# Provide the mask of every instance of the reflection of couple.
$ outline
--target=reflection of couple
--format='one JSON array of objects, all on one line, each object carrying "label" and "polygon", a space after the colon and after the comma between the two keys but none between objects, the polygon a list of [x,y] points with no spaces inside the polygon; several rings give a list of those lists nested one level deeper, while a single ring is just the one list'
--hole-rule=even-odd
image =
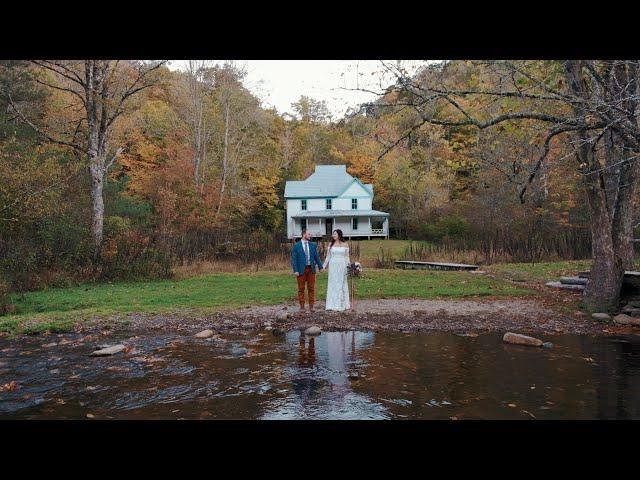
[{"label": "reflection of couple", "polygon": [[291,372],[292,395],[276,399],[266,409],[262,419],[304,419],[308,418],[327,419],[381,418],[386,418],[385,407],[369,397],[363,390],[364,385],[353,391],[348,371],[356,366],[353,364],[358,350],[369,348],[374,344],[375,332],[324,332],[318,337],[307,336],[300,332],[289,332],[286,336],[287,343],[297,351],[295,366]]},{"label": "reflection of couple", "polygon": [[314,312],[315,292],[315,279],[316,265],[321,273],[328,268],[328,280],[325,310],[343,311],[350,308],[349,291],[347,276],[347,269],[350,263],[349,254],[349,246],[344,240],[342,231],[338,229],[333,232],[326,260],[322,263],[318,254],[316,244],[310,241],[311,235],[307,230],[303,228],[301,241],[292,248],[291,261],[293,272],[296,277],[298,286],[298,298],[300,305],[300,311],[304,313],[305,299],[304,291],[306,284],[310,312]]}]

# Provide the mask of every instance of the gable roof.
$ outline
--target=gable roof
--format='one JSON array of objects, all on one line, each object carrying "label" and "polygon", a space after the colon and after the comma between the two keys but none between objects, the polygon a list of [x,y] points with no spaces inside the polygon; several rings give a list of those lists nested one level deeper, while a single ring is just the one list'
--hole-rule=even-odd
[{"label": "gable roof", "polygon": [[342,191],[338,194],[339,196],[343,195],[346,191],[348,191],[351,186],[355,183],[359,184],[360,186],[372,196],[373,194],[373,185],[371,184],[363,184],[358,178],[354,177],[352,177],[352,181],[346,185]]},{"label": "gable roof", "polygon": [[[337,197],[349,187],[356,179],[346,172],[346,165],[317,165],[313,174],[303,181],[286,181],[284,194],[285,198],[302,198],[325,197]],[[373,188],[368,186],[364,186],[373,194]]]}]

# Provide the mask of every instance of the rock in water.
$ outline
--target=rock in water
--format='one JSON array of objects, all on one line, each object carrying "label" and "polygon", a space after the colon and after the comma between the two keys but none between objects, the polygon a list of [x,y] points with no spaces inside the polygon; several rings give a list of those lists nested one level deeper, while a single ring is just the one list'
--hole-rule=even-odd
[{"label": "rock in water", "polygon": [[125,349],[125,346],[121,344],[117,345],[111,346],[110,347],[97,350],[91,353],[90,356],[106,356],[113,355],[122,351]]},{"label": "rock in water", "polygon": [[544,342],[542,345],[543,348],[551,348],[553,347],[553,343],[549,342]]},{"label": "rock in water", "polygon": [[207,338],[212,337],[215,333],[212,331],[214,330],[207,329],[200,332],[195,335],[196,338]]},{"label": "rock in water", "polygon": [[320,327],[315,326],[311,326],[304,331],[305,335],[316,336],[321,334],[321,330]]},{"label": "rock in water", "polygon": [[539,347],[543,345],[543,342],[539,339],[525,335],[508,332],[503,336],[503,341],[507,343],[522,345],[533,346]]},{"label": "rock in water", "polygon": [[594,313],[592,314],[592,318],[593,318],[600,321],[607,321],[611,319],[611,317],[609,314],[601,312],[597,312],[599,313]]}]

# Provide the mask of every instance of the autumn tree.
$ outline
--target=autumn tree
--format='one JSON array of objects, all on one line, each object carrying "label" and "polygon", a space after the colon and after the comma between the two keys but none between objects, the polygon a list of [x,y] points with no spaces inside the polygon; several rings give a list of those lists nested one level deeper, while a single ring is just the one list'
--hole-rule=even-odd
[{"label": "autumn tree", "polygon": [[86,158],[91,176],[92,222],[92,232],[94,244],[94,257],[98,257],[103,237],[104,215],[104,201],[103,192],[106,173],[116,160],[123,148],[111,144],[111,134],[115,121],[123,114],[130,98],[154,83],[153,73],[165,62],[156,62],[100,60],[69,61],[63,60],[32,60],[33,71],[32,81],[62,94],[61,100],[72,117],[59,128],[41,124],[35,119],[29,118],[24,110],[14,99],[14,85],[5,85],[1,93],[6,98],[13,113],[42,136],[44,140],[71,148]]},{"label": "autumn tree", "polygon": [[416,120],[402,134],[385,146],[385,153],[410,138],[425,124],[453,127],[470,127],[483,130],[512,122],[534,122],[541,130],[540,153],[532,164],[519,163],[520,174],[512,179],[518,183],[519,197],[524,200],[528,188],[541,171],[554,140],[562,139],[571,149],[582,177],[590,214],[593,257],[591,279],[585,291],[585,302],[591,308],[613,308],[618,302],[625,267],[629,268],[633,257],[631,238],[638,184],[638,166],[637,158],[640,134],[637,118],[638,86],[638,61],[578,61],[568,60],[563,62],[500,61],[482,62],[448,62],[427,66],[418,76],[410,77],[400,67],[385,65],[388,70],[395,71],[397,82],[390,90],[397,92],[390,106],[406,106],[416,114]]}]

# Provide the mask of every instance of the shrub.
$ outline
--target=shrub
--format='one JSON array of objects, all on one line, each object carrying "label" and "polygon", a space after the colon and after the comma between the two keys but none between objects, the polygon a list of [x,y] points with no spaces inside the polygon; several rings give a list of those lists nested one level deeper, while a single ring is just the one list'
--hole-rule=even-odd
[{"label": "shrub", "polygon": [[445,237],[454,238],[463,238],[469,234],[471,230],[469,222],[463,217],[458,215],[453,214],[440,217],[433,223],[424,224],[421,229],[421,234],[426,240],[439,241]]},{"label": "shrub", "polygon": [[3,315],[13,313],[16,311],[16,307],[10,302],[9,295],[9,288],[7,283],[0,278],[0,315]]}]

